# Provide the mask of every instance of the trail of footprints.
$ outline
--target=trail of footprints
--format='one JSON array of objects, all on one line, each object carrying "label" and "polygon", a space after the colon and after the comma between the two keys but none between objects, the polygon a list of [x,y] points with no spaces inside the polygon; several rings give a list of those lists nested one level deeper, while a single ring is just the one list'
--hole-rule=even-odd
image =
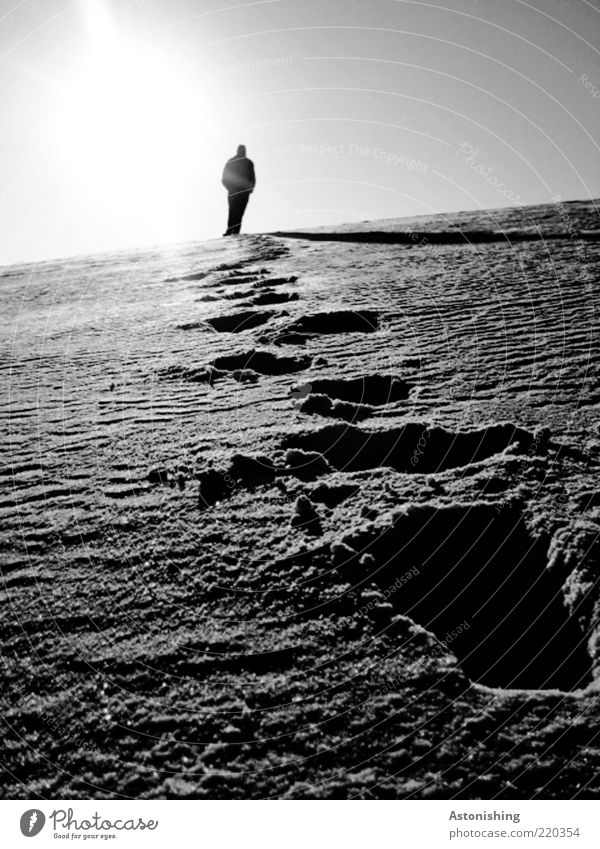
[{"label": "trail of footprints", "polygon": [[[369,374],[352,378],[316,377],[295,384],[290,390],[290,399],[294,408],[301,413],[340,421],[317,429],[286,434],[273,457],[257,457],[235,454],[228,468],[208,468],[190,476],[199,479],[199,507],[206,508],[226,498],[239,487],[251,489],[289,476],[308,481],[336,472],[348,473],[387,467],[403,473],[432,473],[471,465],[501,452],[516,442],[526,451],[534,442],[534,435],[509,423],[502,423],[470,431],[453,431],[416,422],[380,430],[366,430],[356,425],[381,410],[409,399],[417,383],[393,375]],[[217,333],[243,333],[260,328],[269,331],[258,340],[277,348],[283,345],[303,346],[311,338],[327,334],[376,333],[381,327],[381,313],[373,309],[327,311],[301,315],[283,326],[275,320],[287,317],[287,311],[247,309],[179,326],[183,331],[208,326]],[[161,373],[161,377],[214,385],[218,380],[230,377],[240,382],[256,382],[261,377],[294,375],[325,363],[324,359],[301,353],[287,354],[252,347],[235,353],[219,356],[199,369],[173,365]],[[277,288],[294,284],[297,277],[268,278],[266,269],[246,271],[242,262],[234,266],[220,266],[213,286],[221,299],[233,296],[274,295]],[[151,480],[155,483],[173,479],[168,470],[153,470]],[[235,480],[237,485],[234,489],[225,485],[225,481]],[[418,450],[426,433],[426,450]],[[196,280],[205,273],[179,279]]]},{"label": "trail of footprints", "polygon": [[[217,333],[241,334],[270,324],[274,319],[287,317],[288,313],[282,310],[256,310],[249,307],[289,303],[300,300],[299,292],[278,291],[279,287],[294,285],[298,277],[267,277],[268,269],[246,270],[243,263],[217,267],[215,283],[204,283],[204,288],[214,288],[215,292],[201,295],[199,301],[246,300],[246,309],[179,325],[178,329],[189,331],[208,327]],[[394,377],[378,375],[351,379],[320,379],[294,387],[290,393],[293,404],[300,412],[353,422],[362,420],[372,415],[376,408],[407,398],[412,386]],[[219,357],[202,367],[171,366],[158,372],[160,377],[213,385],[220,379],[231,377],[241,383],[254,383],[262,376],[280,376],[297,373],[325,363],[324,359],[303,355],[284,355],[270,351],[252,348]],[[320,312],[301,316],[286,325],[277,327],[259,337],[259,343],[276,347],[283,345],[305,346],[315,336],[354,333],[375,333],[380,327],[380,313],[375,310],[363,309]],[[202,272],[168,280],[198,281],[209,276],[211,272]]]},{"label": "trail of footprints", "polygon": [[[283,574],[292,574],[295,558],[309,558],[317,573],[328,575],[334,570],[351,584],[369,585],[375,596],[406,572],[406,562],[417,563],[424,576],[420,585],[407,583],[391,603],[378,604],[369,616],[382,618],[382,624],[399,612],[442,637],[461,617],[470,622],[469,635],[454,649],[468,676],[491,686],[576,688],[589,679],[590,663],[576,624],[562,603],[562,590],[545,563],[548,540],[532,538],[516,505],[497,511],[494,504],[441,505],[433,502],[401,509],[379,528],[376,514],[357,531],[348,532],[342,540],[287,558]],[[360,491],[361,481],[351,475],[383,468],[402,474],[430,474],[471,467],[510,448],[523,456],[544,455],[548,448],[548,435],[535,434],[507,422],[461,432],[417,422],[383,429],[366,429],[356,424],[410,398],[417,382],[392,375],[370,374],[348,378],[312,376],[290,388],[291,405],[300,413],[339,420],[326,426],[286,433],[269,456],[235,453],[224,468],[151,470],[149,483],[183,487],[188,479],[198,481],[198,507],[204,511],[244,490],[285,486],[286,478],[304,483],[289,523],[291,531],[315,538],[323,534],[319,505],[331,510]],[[204,323],[181,325],[187,331],[203,325],[218,333],[242,333],[260,329],[259,343],[274,347],[276,351],[253,348],[220,356],[199,370],[177,367],[163,373],[167,378],[210,383],[229,376],[240,382],[255,382],[261,377],[296,375],[326,363],[306,353],[281,353],[281,346],[305,346],[313,337],[330,334],[376,333],[381,327],[381,314],[375,310],[342,310],[301,315],[285,324],[286,311],[251,309],[300,300],[298,293],[276,290],[296,282],[296,277],[267,279],[264,270],[250,273],[237,269],[218,284],[219,292],[200,299],[245,300],[244,310],[207,319]],[[486,615],[474,620],[476,610],[486,610]],[[539,639],[530,639],[532,624]],[[447,598],[454,598],[450,613]],[[488,611],[491,595],[495,604]]]},{"label": "trail of footprints", "polygon": [[[300,413],[340,421],[320,428],[288,434],[282,439],[278,455],[271,457],[234,456],[228,469],[209,468],[193,476],[199,480],[199,504],[204,508],[226,498],[232,490],[224,485],[224,480],[235,480],[238,485],[250,489],[286,476],[309,480],[335,472],[355,472],[387,467],[403,473],[432,473],[471,465],[501,452],[517,441],[526,450],[534,443],[533,435],[509,423],[502,423],[470,431],[452,431],[416,422],[397,428],[366,430],[356,425],[383,410],[410,399],[417,382],[386,374],[369,374],[352,378],[316,377],[297,383],[290,388],[291,405]],[[289,314],[285,311],[248,309],[181,325],[179,329],[190,330],[207,326],[217,333],[240,334],[259,329],[264,332],[257,341],[271,345],[275,350],[262,350],[254,347],[217,357],[202,367],[171,366],[160,373],[160,377],[213,385],[222,379],[232,378],[241,383],[253,383],[264,377],[295,375],[326,363],[323,359],[300,353],[280,353],[282,345],[304,346],[313,337],[331,334],[375,333],[381,328],[382,318],[379,311],[371,309],[326,311],[300,315],[283,326],[280,320]],[[246,270],[243,263],[218,267],[215,282],[203,286],[215,288],[219,299],[242,296],[261,299],[264,294],[275,295],[280,287],[293,285],[297,280],[295,276],[269,278],[267,269]],[[168,470],[152,470],[153,483],[171,480]],[[209,276],[209,272],[178,279],[196,280]],[[425,433],[427,450],[418,450]],[[287,296],[300,300],[297,292],[282,292]]]}]

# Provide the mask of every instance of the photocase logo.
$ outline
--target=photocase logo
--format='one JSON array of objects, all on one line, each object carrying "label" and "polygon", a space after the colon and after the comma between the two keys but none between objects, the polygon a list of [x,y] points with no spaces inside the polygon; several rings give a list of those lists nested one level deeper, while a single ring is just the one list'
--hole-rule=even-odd
[{"label": "photocase logo", "polygon": [[30,809],[23,813],[20,820],[20,828],[23,835],[27,837],[32,837],[38,835],[44,827],[46,818],[42,811],[38,809]]}]

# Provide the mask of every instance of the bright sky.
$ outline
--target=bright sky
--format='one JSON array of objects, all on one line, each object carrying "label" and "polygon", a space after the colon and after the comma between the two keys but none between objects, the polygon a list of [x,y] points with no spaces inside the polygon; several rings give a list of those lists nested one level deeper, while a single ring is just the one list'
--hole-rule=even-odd
[{"label": "bright sky", "polygon": [[600,0],[441,0],[437,3],[392,0],[2,0],[0,18],[0,264],[216,236],[224,231],[226,201],[220,178],[224,161],[244,142],[256,166],[258,185],[244,221],[246,231],[264,231],[376,218],[533,203],[600,196]]}]

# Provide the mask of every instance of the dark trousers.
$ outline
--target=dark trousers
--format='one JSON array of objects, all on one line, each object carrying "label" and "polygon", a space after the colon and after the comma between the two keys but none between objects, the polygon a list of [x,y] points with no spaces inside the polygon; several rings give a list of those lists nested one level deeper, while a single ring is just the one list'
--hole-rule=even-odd
[{"label": "dark trousers", "polygon": [[239,234],[244,213],[249,200],[250,192],[246,191],[243,191],[228,195],[229,214],[226,235]]}]

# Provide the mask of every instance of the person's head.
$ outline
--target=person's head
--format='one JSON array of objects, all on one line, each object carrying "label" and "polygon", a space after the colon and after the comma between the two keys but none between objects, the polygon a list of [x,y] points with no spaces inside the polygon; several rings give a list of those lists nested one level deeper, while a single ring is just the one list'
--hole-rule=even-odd
[{"label": "person's head", "polygon": [[244,145],[239,145],[237,149],[237,156],[240,157],[245,157],[246,155],[246,146]]}]

